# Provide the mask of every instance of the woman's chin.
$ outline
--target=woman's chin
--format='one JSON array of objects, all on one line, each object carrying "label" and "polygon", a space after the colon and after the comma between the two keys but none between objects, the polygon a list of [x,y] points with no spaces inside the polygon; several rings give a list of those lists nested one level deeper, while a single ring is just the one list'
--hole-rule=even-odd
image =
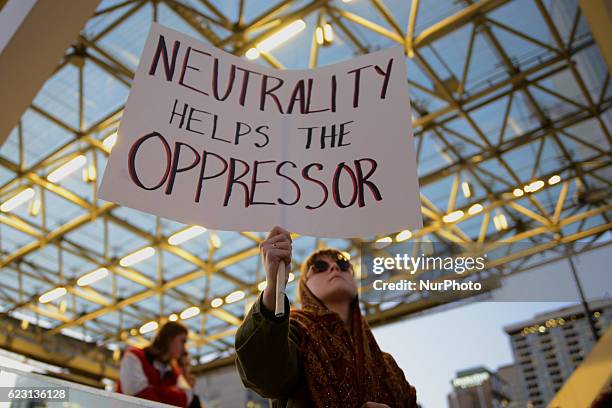
[{"label": "woman's chin", "polygon": [[355,296],[356,292],[355,288],[352,284],[347,282],[341,278],[332,278],[329,282],[327,293],[328,293],[328,297],[337,301],[339,299],[346,299],[350,301]]}]

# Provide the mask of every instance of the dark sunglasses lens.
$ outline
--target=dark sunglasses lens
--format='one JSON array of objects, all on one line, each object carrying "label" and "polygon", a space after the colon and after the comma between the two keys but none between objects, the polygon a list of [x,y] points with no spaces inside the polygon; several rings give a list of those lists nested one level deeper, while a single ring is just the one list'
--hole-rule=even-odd
[{"label": "dark sunglasses lens", "polygon": [[318,260],[313,263],[314,269],[315,267],[316,272],[322,272],[326,271],[329,267],[329,265],[326,261]]},{"label": "dark sunglasses lens", "polygon": [[350,269],[351,265],[349,261],[345,260],[337,260],[336,262],[341,271],[347,271]]}]

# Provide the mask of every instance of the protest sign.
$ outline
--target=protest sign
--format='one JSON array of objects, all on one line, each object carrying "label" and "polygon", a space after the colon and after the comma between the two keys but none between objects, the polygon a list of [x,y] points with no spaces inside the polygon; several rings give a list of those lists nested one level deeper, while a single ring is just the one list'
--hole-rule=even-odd
[{"label": "protest sign", "polygon": [[118,140],[110,155],[100,190],[103,199],[185,223],[216,229],[240,231],[266,231],[276,224],[299,234],[326,237],[358,237],[422,227],[416,160],[414,151],[404,55],[400,47],[380,51],[314,70],[276,70],[259,65],[157,24],[152,24],[118,132]]}]

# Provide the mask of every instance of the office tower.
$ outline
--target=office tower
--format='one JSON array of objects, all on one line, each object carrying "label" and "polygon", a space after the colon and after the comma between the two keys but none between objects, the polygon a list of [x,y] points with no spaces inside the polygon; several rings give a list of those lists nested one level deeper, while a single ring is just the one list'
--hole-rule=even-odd
[{"label": "office tower", "polygon": [[495,373],[481,366],[470,369],[464,370],[457,372],[456,378],[452,380],[453,390],[448,396],[449,408],[495,408],[508,407],[510,402],[510,390],[508,384]]},{"label": "office tower", "polygon": [[[526,392],[528,406],[535,408],[544,407],[553,397],[567,379],[593,347],[594,341],[592,331],[586,318],[582,305],[576,305],[537,315],[532,319],[508,326],[503,328],[510,337],[516,365],[519,369],[519,375],[521,386]],[[591,301],[590,308],[598,333],[602,334],[612,320],[612,301],[608,300]]]},{"label": "office tower", "polygon": [[520,375],[520,367],[515,364],[508,364],[498,368],[496,372],[499,377],[508,385],[508,390],[510,402],[507,406],[507,408],[525,408],[527,399],[527,395],[526,391],[522,385]]}]

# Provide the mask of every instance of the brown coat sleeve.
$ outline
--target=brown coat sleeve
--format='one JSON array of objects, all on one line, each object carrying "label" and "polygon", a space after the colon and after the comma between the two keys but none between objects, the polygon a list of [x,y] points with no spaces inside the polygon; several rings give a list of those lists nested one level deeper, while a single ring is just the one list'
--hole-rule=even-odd
[{"label": "brown coat sleeve", "polygon": [[286,309],[284,317],[276,318],[273,312],[267,310],[263,304],[261,294],[255,302],[239,328],[235,338],[236,362],[238,371],[244,385],[266,398],[285,399],[293,395],[300,380],[300,366],[298,350],[300,335],[296,326],[290,325],[289,314],[289,300],[285,300]]},{"label": "brown coat sleeve", "polygon": [[401,408],[418,408],[417,401],[417,393],[415,387],[410,384],[406,379],[403,371],[398,365],[393,357],[389,353],[383,352],[383,357],[388,367],[392,370],[396,372],[403,382],[402,387],[401,393],[398,392],[398,396],[401,395]]}]

